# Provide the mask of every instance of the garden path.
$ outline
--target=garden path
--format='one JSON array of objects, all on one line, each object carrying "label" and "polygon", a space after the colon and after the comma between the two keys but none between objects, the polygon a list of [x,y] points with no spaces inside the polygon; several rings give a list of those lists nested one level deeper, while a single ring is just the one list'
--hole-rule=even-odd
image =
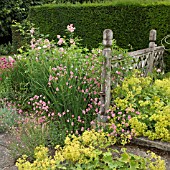
[{"label": "garden path", "polygon": [[8,148],[9,144],[9,141],[13,140],[9,137],[11,137],[9,134],[5,133],[1,133],[0,136],[0,170],[17,170],[17,167],[14,166],[14,163],[15,161],[10,154],[10,152]]}]

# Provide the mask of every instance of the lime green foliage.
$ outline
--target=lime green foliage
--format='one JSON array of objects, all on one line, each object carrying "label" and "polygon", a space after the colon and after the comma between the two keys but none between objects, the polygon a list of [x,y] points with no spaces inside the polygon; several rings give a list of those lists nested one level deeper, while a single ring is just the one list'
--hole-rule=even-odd
[{"label": "lime green foliage", "polygon": [[131,126],[136,132],[136,136],[147,136],[152,140],[156,139],[160,139],[164,141],[170,141],[170,131],[169,127],[170,117],[170,86],[169,88],[170,78],[164,78],[166,79],[152,81],[151,77],[139,77],[138,73],[130,77],[126,78],[123,82],[122,86],[118,86],[113,92],[114,101],[116,105],[119,109],[124,111],[131,110],[135,113],[135,112],[138,114],[131,114],[131,118],[129,122]]},{"label": "lime green foliage", "polygon": [[145,158],[131,154],[127,153],[125,149],[122,149],[121,152],[107,147],[114,143],[114,137],[107,137],[107,134],[102,132],[89,131],[85,131],[81,136],[77,137],[73,135],[71,136],[67,136],[65,140],[65,146],[61,147],[57,144],[55,154],[53,158],[48,155],[48,149],[42,146],[36,147],[35,152],[35,159],[32,163],[27,160],[27,156],[25,155],[18,159],[16,165],[19,170],[24,170],[28,169],[34,170],[38,169],[43,170],[51,169],[49,170],[62,169],[76,169],[85,170],[92,169],[90,170],[103,169],[113,170],[120,169],[125,170],[129,169],[140,170],[149,170],[147,169],[154,170],[155,168],[158,170],[165,170],[165,161],[161,160],[159,156],[157,156],[151,152],[149,158]]}]

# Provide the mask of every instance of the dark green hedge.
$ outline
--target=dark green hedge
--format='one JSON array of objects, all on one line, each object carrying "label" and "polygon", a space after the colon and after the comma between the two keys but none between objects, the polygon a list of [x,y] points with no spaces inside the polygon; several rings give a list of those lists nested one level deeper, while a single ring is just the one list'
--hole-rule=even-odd
[{"label": "dark green hedge", "polygon": [[40,29],[43,34],[50,34],[50,38],[55,39],[57,34],[61,34],[63,35],[67,25],[71,23],[75,24],[76,30],[76,34],[83,38],[83,44],[89,47],[95,47],[102,42],[102,33],[104,29],[109,28],[113,30],[114,36],[120,46],[127,48],[130,43],[134,49],[144,48],[148,46],[148,34],[151,29],[156,29],[158,34],[157,39],[158,45],[161,39],[170,32],[170,3],[163,4],[147,5],[147,6],[136,4],[129,5],[119,4],[114,5],[105,3],[106,4],[87,4],[79,5],[81,4],[73,5],[48,5],[32,7],[29,13],[29,20],[37,25]]},{"label": "dark green hedge", "polygon": [[67,25],[73,23],[76,28],[75,34],[80,36],[83,40],[82,44],[91,48],[96,47],[102,42],[102,33],[104,29],[108,28],[113,30],[114,37],[117,41],[118,45],[124,48],[128,48],[130,43],[134,50],[143,48],[148,47],[149,41],[149,32],[152,28],[157,30],[157,44],[160,44],[161,39],[165,36],[170,33],[170,3],[166,2],[161,2],[163,3],[145,4],[143,5],[135,3],[117,3],[85,4],[80,5],[80,4],[73,5],[69,4],[51,5],[36,6],[31,8],[30,10],[28,19],[39,27],[41,32],[44,34],[50,34],[50,39],[56,39],[56,35],[59,34],[63,35]]}]

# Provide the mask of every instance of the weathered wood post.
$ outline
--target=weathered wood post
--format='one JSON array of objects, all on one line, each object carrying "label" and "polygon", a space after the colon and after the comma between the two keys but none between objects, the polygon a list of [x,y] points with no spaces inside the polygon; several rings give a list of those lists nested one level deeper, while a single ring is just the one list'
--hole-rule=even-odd
[{"label": "weathered wood post", "polygon": [[147,75],[148,73],[152,73],[152,72],[154,65],[154,52],[156,45],[155,41],[156,43],[156,30],[152,29],[150,32],[149,39],[150,43],[149,41],[149,48],[150,48],[152,52],[150,56],[149,61],[148,69],[147,72],[148,70]]},{"label": "weathered wood post", "polygon": [[105,29],[103,33],[103,42],[104,48],[102,52],[104,57],[103,65],[102,69],[101,80],[102,81],[101,86],[101,90],[100,95],[101,95],[100,99],[101,103],[100,108],[100,115],[98,116],[98,120],[101,122],[106,122],[107,120],[106,112],[109,108],[110,104],[110,100],[111,82],[111,62],[112,54],[111,56],[112,49],[111,49],[113,38],[113,34],[112,30],[108,29]]}]

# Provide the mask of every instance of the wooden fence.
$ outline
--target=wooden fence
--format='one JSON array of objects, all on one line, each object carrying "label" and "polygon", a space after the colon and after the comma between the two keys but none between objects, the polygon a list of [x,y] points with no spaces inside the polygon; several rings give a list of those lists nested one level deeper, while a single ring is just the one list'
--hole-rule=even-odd
[{"label": "wooden fence", "polygon": [[[102,79],[100,97],[101,104],[100,109],[100,114],[98,118],[98,120],[102,122],[106,122],[107,118],[106,113],[109,108],[110,104],[111,96],[111,69],[116,66],[116,64],[112,65],[112,61],[116,62],[117,64],[122,58],[123,60],[123,56],[112,56],[112,50],[111,48],[113,40],[113,34],[112,30],[108,29],[105,29],[103,33],[103,43],[104,47],[103,52],[104,59],[102,69],[101,79]],[[132,67],[136,69],[143,69],[145,75],[148,75],[148,73],[152,73],[154,67],[155,68],[163,70],[164,66],[163,57],[164,51],[164,47],[162,46],[158,46],[155,44],[156,40],[156,30],[151,30],[149,36],[149,48],[139,50],[127,53],[131,58],[132,56],[133,63],[132,61],[133,65]]]}]

